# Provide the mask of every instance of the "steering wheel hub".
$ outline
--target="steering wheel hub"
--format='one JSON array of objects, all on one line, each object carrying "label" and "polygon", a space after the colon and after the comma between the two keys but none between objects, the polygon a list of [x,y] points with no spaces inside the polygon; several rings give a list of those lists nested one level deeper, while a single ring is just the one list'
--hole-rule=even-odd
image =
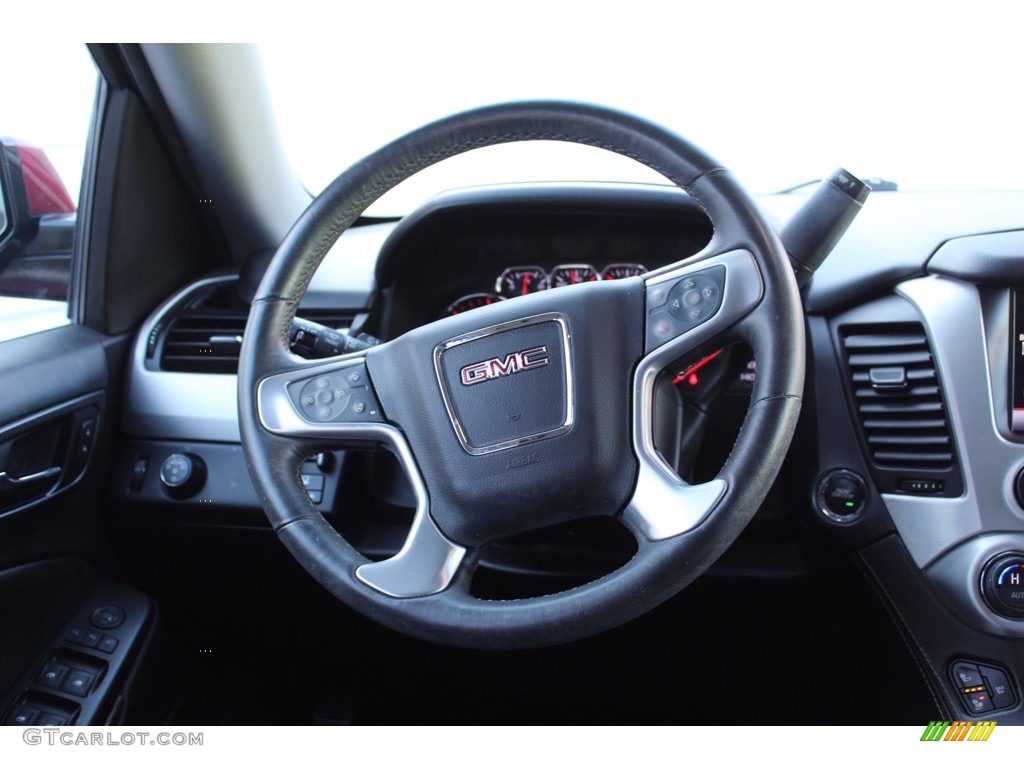
[{"label": "steering wheel hub", "polygon": [[574,392],[568,324],[562,315],[553,312],[486,328],[447,341],[434,348],[435,370],[450,420],[463,449],[472,456],[516,447],[564,434],[573,427]]}]

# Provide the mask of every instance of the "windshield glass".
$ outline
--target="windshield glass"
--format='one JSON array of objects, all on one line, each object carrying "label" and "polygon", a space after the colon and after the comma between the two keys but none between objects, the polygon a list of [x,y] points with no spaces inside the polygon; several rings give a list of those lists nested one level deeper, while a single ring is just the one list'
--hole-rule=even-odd
[{"label": "windshield glass", "polygon": [[[404,46],[400,56],[357,45],[324,49],[264,44],[262,53],[285,147],[304,184],[315,195],[352,162],[417,126],[466,108],[516,99],[553,98],[592,102],[631,111],[675,130],[734,171],[742,183],[753,192],[776,192],[826,175],[840,164],[862,178],[877,177],[897,182],[901,190],[1020,188],[1024,159],[1018,145],[1018,107],[1012,80],[1019,67],[1012,48],[1000,46],[859,47],[838,51],[822,46],[759,47],[672,50],[639,46],[577,45]],[[385,197],[369,211],[381,215],[406,213],[433,193],[448,188],[478,184],[550,180],[665,181],[654,172],[606,152],[573,145],[530,143],[478,150],[430,169]]]}]

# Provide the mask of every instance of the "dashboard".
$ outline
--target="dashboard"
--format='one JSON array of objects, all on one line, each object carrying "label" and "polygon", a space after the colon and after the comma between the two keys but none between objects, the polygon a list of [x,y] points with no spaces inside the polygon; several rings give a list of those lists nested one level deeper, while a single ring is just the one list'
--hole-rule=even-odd
[{"label": "dashboard", "polygon": [[[1013,230],[1024,207],[1022,195],[876,193],[806,294],[809,374],[802,424],[781,477],[751,527],[715,568],[769,577],[799,569],[777,543],[794,525],[807,527],[855,557],[907,635],[936,697],[951,711],[1021,717],[1021,690],[1013,669],[1024,669],[1024,593],[1013,588],[1024,571],[1024,309],[1024,233]],[[532,185],[465,190],[443,194],[400,221],[355,227],[343,236],[317,272],[298,314],[337,333],[368,333],[385,341],[444,316],[562,285],[639,275],[699,253],[713,234],[703,210],[677,189],[633,185]],[[165,521],[185,519],[256,525],[262,517],[241,457],[230,359],[244,331],[246,309],[234,275],[217,275],[188,287],[156,310],[137,336],[122,423],[128,434],[113,492],[130,509]],[[724,462],[742,420],[757,364],[741,349],[729,348],[678,361],[665,373],[666,453],[684,476],[704,478]],[[302,473],[311,497],[330,519],[355,482],[374,503],[370,523],[345,533],[371,556],[385,556],[399,545],[413,502],[397,468],[384,459],[341,454],[311,456]],[[484,566],[572,586],[631,557],[630,547],[604,529],[561,531],[542,543],[531,539],[489,549]],[[191,495],[169,494],[163,467],[175,455],[196,456],[205,467],[203,484]],[[781,195],[759,199],[772,219],[783,222],[802,203],[799,196]],[[611,554],[600,563],[591,556],[591,543]],[[172,356],[190,345],[216,352]],[[962,684],[964,672],[978,675],[975,687]],[[210,366],[222,352],[228,368]],[[218,513],[201,505],[215,500]]]}]

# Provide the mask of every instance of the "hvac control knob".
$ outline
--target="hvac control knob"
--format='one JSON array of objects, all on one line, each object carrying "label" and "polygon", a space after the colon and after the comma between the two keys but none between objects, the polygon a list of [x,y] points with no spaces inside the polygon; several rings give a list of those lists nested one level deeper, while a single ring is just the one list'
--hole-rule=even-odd
[{"label": "hvac control knob", "polygon": [[999,555],[987,564],[982,575],[982,592],[989,606],[997,613],[1008,618],[1017,619],[1024,619],[1024,554],[1017,552],[1010,552]]},{"label": "hvac control knob", "polygon": [[199,492],[204,486],[206,479],[206,468],[202,459],[195,454],[177,453],[167,457],[162,464],[159,473],[161,484],[165,492],[173,498],[180,499],[188,498]]}]

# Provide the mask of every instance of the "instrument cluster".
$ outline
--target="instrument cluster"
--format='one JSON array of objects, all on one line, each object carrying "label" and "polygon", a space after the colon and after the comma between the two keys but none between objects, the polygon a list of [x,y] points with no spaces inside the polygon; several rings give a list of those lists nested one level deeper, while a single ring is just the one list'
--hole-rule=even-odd
[{"label": "instrument cluster", "polygon": [[633,263],[613,263],[599,271],[591,264],[559,264],[549,271],[537,266],[514,266],[506,269],[496,278],[493,292],[481,292],[464,295],[447,306],[444,315],[456,315],[475,308],[513,297],[585,282],[620,279],[645,274],[648,270],[644,265]]}]

